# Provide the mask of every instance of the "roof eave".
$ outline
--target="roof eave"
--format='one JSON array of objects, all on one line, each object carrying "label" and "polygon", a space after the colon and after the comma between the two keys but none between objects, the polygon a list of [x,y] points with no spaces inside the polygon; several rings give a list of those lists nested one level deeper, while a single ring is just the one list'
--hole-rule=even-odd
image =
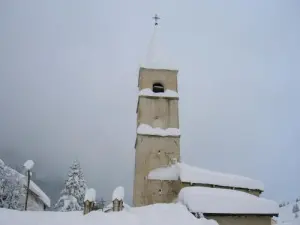
[{"label": "roof eave", "polygon": [[[280,215],[277,213],[203,213],[204,216],[264,216],[273,217],[273,216],[277,217]],[[190,211],[193,213],[198,213],[196,212]]]}]

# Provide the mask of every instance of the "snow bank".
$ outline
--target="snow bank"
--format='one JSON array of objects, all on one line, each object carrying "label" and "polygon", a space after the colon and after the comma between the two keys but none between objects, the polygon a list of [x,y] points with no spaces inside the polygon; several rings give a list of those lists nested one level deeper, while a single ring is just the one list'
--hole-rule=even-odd
[{"label": "snow bank", "polygon": [[104,213],[100,211],[94,211],[86,215],[81,212],[44,212],[16,211],[5,209],[0,209],[1,224],[6,225],[12,224],[15,225],[64,225],[68,224],[79,225],[97,225],[101,224],[110,225],[178,225],[186,224],[193,225],[218,225],[214,220],[199,219],[195,218],[192,214],[187,211],[186,207],[180,204],[157,204],[144,207],[135,208],[131,208],[129,212],[125,211],[110,213]]},{"label": "snow bank", "polygon": [[24,166],[27,171],[32,170],[33,166],[34,166],[34,162],[31,160],[27,160],[24,164]]},{"label": "snow bank", "polygon": [[119,201],[124,199],[124,188],[121,186],[117,187],[114,191],[112,196],[112,200],[116,200],[115,199],[119,200]]},{"label": "snow bank", "polygon": [[291,220],[287,221],[279,221],[278,220],[277,225],[300,225],[300,217],[296,218],[295,218]]},{"label": "snow bank", "polygon": [[279,207],[277,203],[273,201],[261,198],[255,196],[244,192],[232,190],[214,188],[198,187],[186,187],[181,190],[179,194],[178,200],[185,205],[186,205],[191,212],[209,213],[228,214],[246,214],[275,215],[279,213]]},{"label": "snow bank", "polygon": [[188,165],[184,163],[178,163],[168,167],[164,167],[157,169],[151,171],[148,176],[148,179],[167,180],[176,180],[180,179],[182,182],[203,184],[220,185],[218,186],[231,187],[242,188],[255,190],[259,190],[264,191],[264,184],[260,181],[251,179],[247,177],[235,175],[216,172],[196,167]]},{"label": "snow bank", "polygon": [[87,190],[85,194],[84,202],[87,201],[91,202],[95,202],[96,198],[96,190],[92,188],[91,188]]},{"label": "snow bank", "polygon": [[145,88],[147,89],[143,89],[139,92],[139,96],[145,96],[158,97],[175,98],[179,98],[179,96],[177,92],[172,90],[168,90],[168,89],[163,92],[157,93],[153,92],[150,88]]},{"label": "snow bank", "polygon": [[159,128],[154,128],[146,124],[140,124],[137,129],[137,134],[145,135],[162,136],[180,136],[180,130],[177,128],[169,128],[165,129]]},{"label": "snow bank", "polygon": [[[113,203],[111,202],[103,208],[103,212],[108,212],[112,211],[113,205]],[[129,211],[131,208],[128,204],[124,203],[123,204],[123,208],[124,206],[123,210]]]}]

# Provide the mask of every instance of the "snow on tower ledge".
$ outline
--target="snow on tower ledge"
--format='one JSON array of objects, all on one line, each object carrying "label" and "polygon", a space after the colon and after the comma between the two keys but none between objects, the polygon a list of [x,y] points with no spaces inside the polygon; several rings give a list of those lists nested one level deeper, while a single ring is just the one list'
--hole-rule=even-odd
[{"label": "snow on tower ledge", "polygon": [[148,49],[145,60],[141,63],[140,67],[151,69],[158,69],[175,70],[179,70],[175,67],[174,63],[171,63],[170,57],[166,55],[166,53],[163,49],[162,39],[160,36],[159,27],[157,24],[154,28],[154,30]]},{"label": "snow on tower ledge", "polygon": [[168,89],[163,92],[155,93],[149,88],[145,88],[147,89],[143,89],[139,92],[139,96],[145,96],[158,97],[175,98],[179,98],[179,96],[177,92],[172,90],[168,90]]},{"label": "snow on tower ledge", "polygon": [[123,211],[119,213],[104,213],[100,211],[93,211],[85,216],[79,211],[67,212],[69,213],[61,212],[33,212],[27,213],[15,210],[4,209],[0,208],[0,212],[1,224],[6,225],[10,224],[13,225],[66,225],[70,224],[75,225],[98,225],[102,224],[107,225],[180,225],[184,224],[195,225],[219,225],[216,221],[203,218],[198,219],[189,212],[183,204],[156,204],[142,207],[130,208],[126,211]]},{"label": "snow on tower ledge", "polygon": [[137,129],[137,134],[144,135],[161,136],[180,136],[180,130],[177,128],[169,128],[165,129],[159,128],[154,128],[146,124],[140,124]]}]

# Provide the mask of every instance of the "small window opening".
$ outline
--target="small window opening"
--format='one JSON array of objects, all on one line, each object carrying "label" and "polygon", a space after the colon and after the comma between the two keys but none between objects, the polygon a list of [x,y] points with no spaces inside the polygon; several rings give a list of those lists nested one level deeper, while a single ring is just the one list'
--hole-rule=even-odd
[{"label": "small window opening", "polygon": [[159,194],[162,194],[162,189],[160,189],[158,190]]},{"label": "small window opening", "polygon": [[160,83],[154,83],[153,86],[153,92],[155,93],[159,93],[164,92],[164,86]]}]

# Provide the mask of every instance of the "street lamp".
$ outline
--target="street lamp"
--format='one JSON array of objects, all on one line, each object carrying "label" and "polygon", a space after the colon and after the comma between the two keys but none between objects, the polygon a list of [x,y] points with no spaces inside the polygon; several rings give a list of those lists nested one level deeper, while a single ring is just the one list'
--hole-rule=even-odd
[{"label": "street lamp", "polygon": [[29,196],[30,182],[31,171],[34,165],[34,162],[31,160],[27,160],[24,164],[25,171],[27,172],[27,179],[28,177],[27,184],[27,189],[25,203],[25,211],[27,211],[28,197]]}]

